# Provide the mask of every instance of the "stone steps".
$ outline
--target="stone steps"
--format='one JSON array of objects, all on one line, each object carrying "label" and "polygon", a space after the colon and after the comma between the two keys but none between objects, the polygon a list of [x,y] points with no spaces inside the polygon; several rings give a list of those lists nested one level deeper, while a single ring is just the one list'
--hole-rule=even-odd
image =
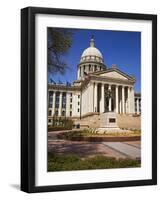
[{"label": "stone steps", "polygon": [[[127,115],[123,115],[117,114],[117,123],[119,128],[130,129],[140,129],[141,125],[141,117],[139,116],[134,117],[134,116]],[[99,128],[100,126],[100,115],[93,115],[85,117],[80,120],[80,119],[75,120],[74,123],[75,124],[80,124],[80,127],[83,128]]]},{"label": "stone steps", "polygon": [[89,128],[98,128],[100,125],[100,116],[98,115],[93,115],[85,117],[80,120],[81,119],[78,120],[76,120],[75,119],[74,124],[80,124],[80,127]]},{"label": "stone steps", "polygon": [[141,118],[140,116],[136,116],[124,115],[117,114],[117,121],[118,125],[120,128],[133,129],[140,129],[141,127]]}]

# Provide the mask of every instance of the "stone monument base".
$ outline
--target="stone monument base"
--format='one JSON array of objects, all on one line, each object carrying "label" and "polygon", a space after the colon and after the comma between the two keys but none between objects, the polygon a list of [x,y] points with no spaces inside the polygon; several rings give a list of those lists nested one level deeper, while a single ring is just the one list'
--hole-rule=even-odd
[{"label": "stone monument base", "polygon": [[115,112],[108,112],[100,114],[100,128],[118,128],[116,114]]},{"label": "stone monument base", "polygon": [[120,132],[118,133],[123,132],[132,132],[128,130],[123,130],[119,128],[117,124],[117,120],[116,113],[114,112],[107,112],[105,113],[100,114],[100,128],[97,129],[99,133],[111,133],[114,132],[112,133]]}]

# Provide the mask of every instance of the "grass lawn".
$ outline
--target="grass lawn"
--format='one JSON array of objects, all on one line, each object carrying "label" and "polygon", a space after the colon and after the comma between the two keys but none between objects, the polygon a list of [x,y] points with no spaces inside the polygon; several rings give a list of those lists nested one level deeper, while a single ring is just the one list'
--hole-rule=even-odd
[{"label": "grass lawn", "polygon": [[117,160],[114,158],[110,158],[100,155],[101,156],[98,155],[94,157],[90,158],[82,159],[77,155],[71,155],[73,154],[67,155],[57,155],[53,153],[48,153],[48,171],[65,171],[78,170],[97,169],[102,169],[119,168],[123,168],[140,167],[140,162],[136,160],[128,159],[121,159]]}]

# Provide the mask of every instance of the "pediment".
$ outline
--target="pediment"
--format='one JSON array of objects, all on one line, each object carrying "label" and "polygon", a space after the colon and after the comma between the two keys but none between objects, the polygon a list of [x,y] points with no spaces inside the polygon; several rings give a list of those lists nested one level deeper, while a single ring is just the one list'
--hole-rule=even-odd
[{"label": "pediment", "polygon": [[105,72],[98,75],[100,76],[110,78],[118,79],[127,80],[128,80],[128,77],[127,76],[116,71],[111,71],[109,72]]}]

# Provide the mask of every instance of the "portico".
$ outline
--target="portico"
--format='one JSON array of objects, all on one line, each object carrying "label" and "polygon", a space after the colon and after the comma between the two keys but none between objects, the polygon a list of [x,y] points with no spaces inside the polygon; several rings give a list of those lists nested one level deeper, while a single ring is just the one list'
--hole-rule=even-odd
[{"label": "portico", "polygon": [[[114,84],[109,83],[93,82],[94,97],[93,102],[94,100],[94,105],[93,112],[97,112],[101,113],[106,112],[115,112],[119,114],[129,114],[134,112],[133,97],[134,99],[133,86]],[[108,92],[106,91],[110,91],[112,95],[111,94],[111,98],[105,97],[105,94]],[[89,100],[92,101],[92,99]]]}]

